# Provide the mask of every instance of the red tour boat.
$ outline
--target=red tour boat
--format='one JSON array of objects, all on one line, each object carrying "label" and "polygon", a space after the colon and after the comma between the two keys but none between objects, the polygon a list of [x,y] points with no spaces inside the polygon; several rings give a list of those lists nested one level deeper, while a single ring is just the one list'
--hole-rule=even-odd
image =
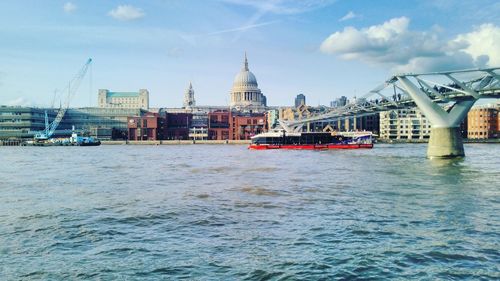
[{"label": "red tour boat", "polygon": [[295,132],[286,132],[284,130],[262,133],[252,137],[250,146],[247,148],[255,150],[280,149],[313,150],[340,149],[350,149],[373,148],[372,136],[371,132]]}]

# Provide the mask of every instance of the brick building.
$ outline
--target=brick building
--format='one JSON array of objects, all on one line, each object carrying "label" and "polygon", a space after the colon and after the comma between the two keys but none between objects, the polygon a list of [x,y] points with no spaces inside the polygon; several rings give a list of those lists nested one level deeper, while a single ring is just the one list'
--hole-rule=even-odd
[{"label": "brick building", "polygon": [[209,124],[208,131],[208,140],[248,140],[253,136],[267,130],[267,116],[263,113],[249,113],[235,112],[221,110],[208,113]]},{"label": "brick building", "polygon": [[233,113],[231,117],[230,128],[230,135],[232,140],[249,140],[253,136],[261,133],[267,131],[267,118],[265,114],[257,113],[235,114]]},{"label": "brick building", "polygon": [[470,139],[480,139],[499,138],[500,136],[499,128],[500,124],[499,106],[489,105],[477,107],[471,109],[468,113],[467,118],[467,137]]},{"label": "brick building", "polygon": [[191,125],[193,117],[193,113],[170,113],[166,112],[166,134],[165,139],[170,140],[189,140],[189,129]]},{"label": "brick building", "polygon": [[160,140],[164,139],[166,126],[166,119],[163,117],[156,113],[148,113],[143,116],[136,116],[128,118],[128,136],[129,140],[136,140],[134,141],[143,140]]},{"label": "brick building", "polygon": [[232,121],[231,112],[226,110],[216,110],[208,113],[208,140],[226,140],[233,139],[230,136],[230,119]]}]

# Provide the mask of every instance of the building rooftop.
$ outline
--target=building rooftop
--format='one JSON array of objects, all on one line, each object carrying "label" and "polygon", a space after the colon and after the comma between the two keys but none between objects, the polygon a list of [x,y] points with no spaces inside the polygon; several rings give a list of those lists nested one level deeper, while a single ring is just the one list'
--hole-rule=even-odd
[{"label": "building rooftop", "polygon": [[137,92],[108,92],[105,94],[109,97],[138,97],[139,95],[139,93]]}]

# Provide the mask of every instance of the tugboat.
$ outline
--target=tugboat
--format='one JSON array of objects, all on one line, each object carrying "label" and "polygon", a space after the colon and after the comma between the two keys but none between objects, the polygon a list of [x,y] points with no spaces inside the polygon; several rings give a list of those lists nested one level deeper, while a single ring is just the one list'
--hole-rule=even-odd
[{"label": "tugboat", "polygon": [[74,125],[73,127],[72,134],[70,140],[69,138],[69,143],[70,145],[83,146],[97,146],[101,145],[101,141],[96,138],[92,137],[88,137],[78,136],[79,135],[75,132]]},{"label": "tugboat", "polygon": [[279,131],[275,131],[263,133],[256,135],[251,138],[251,143],[249,149],[257,150],[278,149],[313,150],[340,149],[350,149],[373,148],[372,133],[370,132],[306,132],[286,132],[284,129]]}]

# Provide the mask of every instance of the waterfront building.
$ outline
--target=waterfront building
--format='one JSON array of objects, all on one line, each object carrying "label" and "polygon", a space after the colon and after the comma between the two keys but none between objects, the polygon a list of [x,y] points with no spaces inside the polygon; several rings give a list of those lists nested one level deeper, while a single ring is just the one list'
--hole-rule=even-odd
[{"label": "waterfront building", "polygon": [[[16,138],[17,139],[30,138],[34,137],[35,132],[45,130],[45,112],[47,112],[49,122],[52,122],[57,114],[57,111],[53,109],[48,109],[27,107],[11,106],[0,106],[0,139]],[[54,133],[59,134],[59,130]]]},{"label": "waterfront building", "polygon": [[189,130],[189,139],[194,140],[207,140],[208,138],[208,112],[207,112],[200,110],[194,110],[193,108],[192,115],[192,119]]},{"label": "waterfront building", "polygon": [[500,118],[499,111],[500,107],[499,104],[494,105],[486,105],[474,107],[468,112],[467,119],[467,138],[472,139],[483,139],[500,138]]},{"label": "waterfront building", "polygon": [[399,109],[380,112],[380,139],[427,139],[430,137],[431,125],[427,118],[424,115],[418,108],[413,108],[409,109]]},{"label": "waterfront building", "polygon": [[297,108],[302,105],[306,105],[306,98],[304,94],[300,94],[296,96],[295,101],[295,107]]},{"label": "waterfront building", "polygon": [[208,140],[227,140],[232,139],[232,134],[230,137],[230,119],[232,119],[230,110],[216,110],[208,113]]},{"label": "waterfront building", "polygon": [[232,89],[230,95],[230,106],[231,110],[250,113],[255,112],[263,112],[266,110],[267,102],[266,98],[258,87],[257,79],[253,73],[249,70],[247,57],[245,52],[244,63],[242,69],[236,76],[234,80]]},{"label": "waterfront building", "polygon": [[183,108],[188,109],[192,108],[196,106],[196,104],[194,96],[194,90],[192,86],[192,84],[190,81],[189,85],[184,94],[183,107]]},{"label": "waterfront building", "polygon": [[253,136],[261,133],[267,131],[267,123],[266,117],[264,113],[235,113],[230,120],[230,135],[232,140],[249,140]]},{"label": "waterfront building", "polygon": [[143,116],[138,116],[128,117],[128,139],[137,141],[150,140],[152,141],[164,139],[165,130],[166,118],[161,116],[157,113],[152,113],[148,112]]},{"label": "waterfront building", "polygon": [[191,113],[173,113],[166,111],[166,134],[165,138],[168,140],[189,140],[189,135],[190,127],[192,122],[193,114]]},{"label": "waterfront building", "polygon": [[98,107],[103,108],[131,108],[149,110],[149,92],[145,89],[141,89],[137,92],[112,92],[106,89],[99,89],[98,94]]},{"label": "waterfront building", "polygon": [[[167,139],[181,139],[202,140],[209,139],[209,117],[212,112],[229,112],[229,106],[196,106],[191,108],[167,108],[161,109],[170,116],[170,122],[167,122],[168,133]],[[188,116],[188,123],[184,122],[186,120],[186,116]]]},{"label": "waterfront building", "polygon": [[128,133],[128,117],[135,116],[142,116],[148,112],[139,108],[105,108],[88,107],[84,108],[69,108],[66,113],[61,123],[61,125],[71,128],[71,126],[75,126],[75,130],[87,132],[91,136],[96,137],[102,140],[119,139],[127,139]]},{"label": "waterfront building", "polygon": [[[91,136],[104,140],[113,139],[126,139],[128,132],[128,117],[133,116],[141,116],[147,112],[141,109],[121,108],[103,108],[90,107],[86,108],[69,108],[66,112],[58,127],[54,133],[54,137],[70,137],[73,125],[77,131],[88,133]],[[35,133],[44,129],[45,112],[47,112],[49,123],[53,121],[59,109],[50,108],[12,107],[2,106],[0,109],[0,138],[33,138]]]},{"label": "waterfront building", "polygon": [[267,115],[264,113],[237,112],[225,110],[218,110],[208,114],[209,123],[208,132],[208,140],[248,140],[255,135],[267,131],[268,127],[267,124]]}]

